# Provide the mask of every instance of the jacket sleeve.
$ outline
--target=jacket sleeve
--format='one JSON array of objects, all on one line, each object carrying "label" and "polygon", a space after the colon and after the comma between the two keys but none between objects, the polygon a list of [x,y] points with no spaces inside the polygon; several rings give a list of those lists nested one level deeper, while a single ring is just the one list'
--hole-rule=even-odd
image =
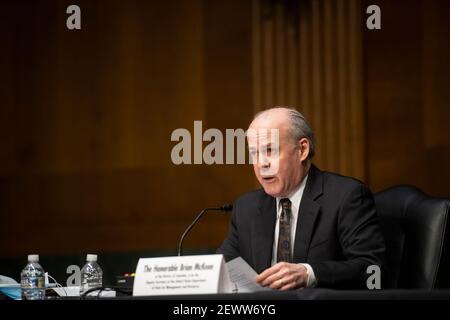
[{"label": "jacket sleeve", "polygon": [[343,256],[345,257],[345,261],[323,261],[310,264],[315,274],[317,281],[317,285],[321,287],[348,288],[367,288],[366,282],[368,277],[367,268],[371,265],[376,265],[380,267],[381,271],[381,277],[383,277],[385,248],[384,239],[378,223],[375,205],[372,194],[368,188],[362,184],[360,184],[350,190],[343,199],[339,207],[337,227],[338,235]]},{"label": "jacket sleeve", "polygon": [[238,201],[233,205],[232,218],[229,228],[228,234],[222,245],[218,248],[216,252],[224,255],[226,261],[229,261],[239,256],[240,256],[239,247],[239,239],[237,227],[237,219],[238,205]]}]

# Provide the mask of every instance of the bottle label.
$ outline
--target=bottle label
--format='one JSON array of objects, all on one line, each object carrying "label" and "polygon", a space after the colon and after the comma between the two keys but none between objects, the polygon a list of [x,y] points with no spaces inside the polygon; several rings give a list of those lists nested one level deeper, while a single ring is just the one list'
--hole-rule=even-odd
[{"label": "bottle label", "polygon": [[25,279],[22,279],[21,282],[21,287],[24,288],[45,288],[45,278],[43,277],[29,277]]}]

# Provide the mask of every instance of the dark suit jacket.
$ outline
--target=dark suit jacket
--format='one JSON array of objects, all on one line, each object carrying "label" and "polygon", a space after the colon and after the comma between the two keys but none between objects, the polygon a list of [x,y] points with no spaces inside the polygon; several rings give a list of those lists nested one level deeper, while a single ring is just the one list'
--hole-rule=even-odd
[{"label": "dark suit jacket", "polygon": [[[354,179],[322,171],[313,166],[311,166],[299,210],[293,256],[293,263],[310,263],[320,287],[349,288],[366,288],[367,266],[375,264],[381,266],[383,278],[383,266],[385,249],[384,240],[378,224],[376,210],[371,192],[365,185]],[[270,267],[276,218],[276,199],[266,194],[262,188],[244,195],[235,202],[228,236],[217,251],[223,254],[227,261],[240,256],[259,273]]]}]

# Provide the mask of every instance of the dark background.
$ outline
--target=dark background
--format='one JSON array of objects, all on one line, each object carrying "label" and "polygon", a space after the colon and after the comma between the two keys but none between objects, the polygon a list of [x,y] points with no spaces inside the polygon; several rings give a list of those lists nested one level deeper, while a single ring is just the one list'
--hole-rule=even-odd
[{"label": "dark background", "polygon": [[[411,184],[434,196],[449,197],[450,163],[450,40],[450,2],[445,0],[362,1],[352,0],[261,0],[83,1],[20,0],[0,2],[0,273],[17,278],[28,253],[40,253],[47,266],[57,273],[70,264],[81,264],[86,253],[98,253],[111,274],[132,271],[138,256],[174,254],[180,234],[201,208],[233,201],[241,194],[257,187],[250,165],[174,165],[170,160],[172,130],[186,127],[193,135],[193,120],[203,120],[203,129],[247,128],[254,112],[276,105],[293,105],[306,115],[317,135],[318,153],[315,162],[320,168],[360,178],[375,192],[397,184]],[[187,253],[213,252],[225,236],[230,216],[210,213],[199,224],[185,242]],[[80,5],[82,30],[71,31],[66,28],[66,7],[72,4]],[[367,30],[366,7],[376,3],[381,9],[381,30]]]}]

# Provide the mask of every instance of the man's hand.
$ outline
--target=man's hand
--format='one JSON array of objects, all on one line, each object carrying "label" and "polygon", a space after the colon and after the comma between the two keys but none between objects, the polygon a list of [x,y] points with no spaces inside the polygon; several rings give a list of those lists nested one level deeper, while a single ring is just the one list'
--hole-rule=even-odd
[{"label": "man's hand", "polygon": [[267,269],[257,276],[256,281],[263,286],[269,286],[273,289],[278,289],[283,291],[302,287],[306,287],[308,278],[307,270],[306,267],[301,264],[295,264],[284,262],[280,262],[275,265]]}]

